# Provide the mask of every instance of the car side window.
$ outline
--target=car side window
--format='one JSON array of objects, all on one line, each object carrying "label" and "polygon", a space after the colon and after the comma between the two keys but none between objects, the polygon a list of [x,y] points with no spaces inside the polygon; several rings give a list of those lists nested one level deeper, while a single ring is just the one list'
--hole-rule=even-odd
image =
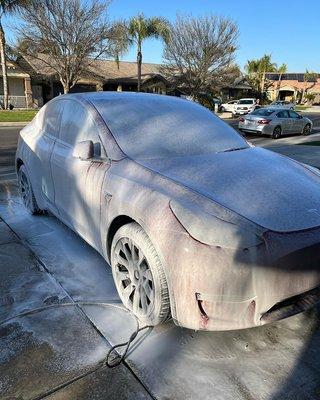
[{"label": "car side window", "polygon": [[277,115],[278,118],[289,118],[289,116],[288,111],[284,110],[282,111],[280,111]]},{"label": "car side window", "polygon": [[300,118],[299,114],[298,114],[295,112],[291,110],[289,110],[290,119],[291,118],[299,119]]},{"label": "car side window", "polygon": [[61,102],[59,101],[49,102],[45,107],[44,112],[42,118],[43,123],[42,126],[44,132],[55,137],[58,137],[61,114]]},{"label": "car side window", "polygon": [[100,141],[98,127],[84,106],[76,101],[70,100],[63,100],[63,109],[60,130],[60,134],[59,138],[68,145],[74,147],[75,144],[82,141],[91,140],[94,144],[95,152],[97,156],[102,156],[106,154]]}]

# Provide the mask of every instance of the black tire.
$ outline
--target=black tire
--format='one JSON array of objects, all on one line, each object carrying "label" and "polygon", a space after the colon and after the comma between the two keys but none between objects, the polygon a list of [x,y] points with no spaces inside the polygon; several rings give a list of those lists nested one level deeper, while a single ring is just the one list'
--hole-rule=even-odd
[{"label": "black tire", "polygon": [[111,247],[111,264],[114,281],[119,295],[125,307],[132,311],[139,320],[144,324],[155,326],[163,322],[169,318],[170,314],[170,303],[168,286],[163,266],[157,253],[151,241],[148,236],[139,224],[132,222],[121,227],[116,233],[113,239]]},{"label": "black tire", "polygon": [[282,133],[282,129],[281,126],[276,126],[273,131],[272,136],[273,139],[278,139],[280,138]]},{"label": "black tire", "polygon": [[37,214],[41,213],[41,209],[39,207],[35,198],[34,193],[28,173],[24,165],[21,165],[21,166],[18,171],[18,178],[19,192],[24,205],[30,214],[34,215]]},{"label": "black tire", "polygon": [[308,122],[308,124],[306,124],[302,132],[302,135],[307,136],[311,133],[311,126]]},{"label": "black tire", "polygon": [[223,107],[221,107],[221,112],[226,112],[225,108]]}]

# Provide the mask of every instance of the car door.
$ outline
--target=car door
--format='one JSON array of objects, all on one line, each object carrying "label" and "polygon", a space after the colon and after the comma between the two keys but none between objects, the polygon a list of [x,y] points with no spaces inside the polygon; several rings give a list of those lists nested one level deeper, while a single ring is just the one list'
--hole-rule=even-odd
[{"label": "car door", "polygon": [[[100,227],[100,219],[101,205],[104,199],[101,198],[101,193],[104,176],[110,165],[106,161],[106,155],[99,136],[99,130],[92,116],[84,105],[74,100],[64,99],[59,138],[56,141],[52,157],[52,171],[55,190],[55,203],[61,219],[98,250],[101,246]],[[93,140],[96,155],[99,156],[101,161],[85,160],[80,159],[74,156],[74,148],[76,143],[88,140]]]},{"label": "car door", "polygon": [[291,132],[294,133],[301,133],[304,127],[304,122],[302,118],[301,118],[299,114],[292,110],[288,110],[289,113],[291,121]]},{"label": "car door", "polygon": [[32,142],[33,150],[35,158],[33,165],[32,172],[35,178],[34,181],[34,186],[36,189],[38,194],[42,196],[44,203],[44,208],[47,208],[55,212],[54,199],[54,188],[50,161],[55,143],[59,132],[59,128],[61,113],[61,106],[59,101],[53,101],[44,106],[37,117],[36,125],[38,126],[38,130]]},{"label": "car door", "polygon": [[277,120],[278,118],[277,124],[281,123],[280,124],[282,129],[282,134],[290,134],[291,132],[291,120],[289,114],[287,110],[282,110],[277,113]]}]

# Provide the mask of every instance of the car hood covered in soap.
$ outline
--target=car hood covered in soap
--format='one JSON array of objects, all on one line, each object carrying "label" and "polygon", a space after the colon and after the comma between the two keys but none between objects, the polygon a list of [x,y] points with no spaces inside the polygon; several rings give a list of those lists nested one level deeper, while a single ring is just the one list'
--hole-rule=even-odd
[{"label": "car hood covered in soap", "polygon": [[196,156],[153,159],[136,159],[138,163],[179,183],[199,193],[255,223],[270,230],[281,232],[297,231],[315,227],[320,225],[320,176],[295,161],[264,149],[256,148],[250,148],[242,150],[208,154]]}]

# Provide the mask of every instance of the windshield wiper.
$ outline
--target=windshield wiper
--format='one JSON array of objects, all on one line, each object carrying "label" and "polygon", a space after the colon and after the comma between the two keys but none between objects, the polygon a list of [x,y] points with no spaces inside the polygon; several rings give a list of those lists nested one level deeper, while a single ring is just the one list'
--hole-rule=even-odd
[{"label": "windshield wiper", "polygon": [[235,148],[230,148],[223,150],[219,151],[218,153],[224,152],[228,152],[242,150],[249,148],[247,147],[239,147]]}]

